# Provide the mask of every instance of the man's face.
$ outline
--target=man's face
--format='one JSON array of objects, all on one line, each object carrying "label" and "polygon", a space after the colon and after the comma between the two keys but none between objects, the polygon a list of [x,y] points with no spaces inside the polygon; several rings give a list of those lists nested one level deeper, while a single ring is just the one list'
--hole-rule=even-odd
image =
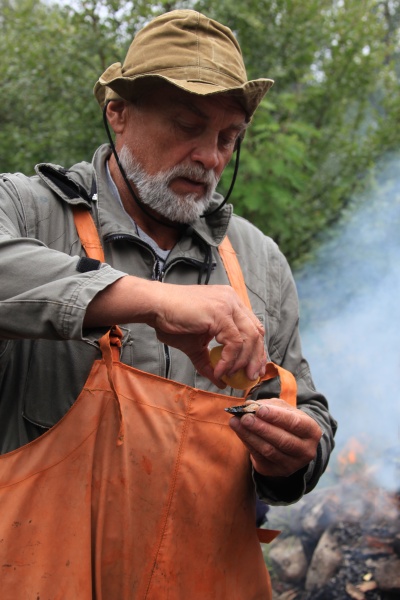
[{"label": "man's face", "polygon": [[118,139],[120,159],[141,200],[169,220],[185,223],[191,223],[207,209],[218,181],[234,150],[238,137],[246,129],[246,114],[232,98],[222,97],[198,97],[168,86],[161,86],[141,100],[139,104],[129,105],[127,125]]}]

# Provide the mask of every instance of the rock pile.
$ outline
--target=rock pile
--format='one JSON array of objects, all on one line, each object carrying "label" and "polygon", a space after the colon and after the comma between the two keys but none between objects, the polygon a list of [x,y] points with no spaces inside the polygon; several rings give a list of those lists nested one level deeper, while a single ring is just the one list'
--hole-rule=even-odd
[{"label": "rock pile", "polygon": [[265,549],[267,563],[269,567],[274,591],[274,600],[394,600],[400,600],[400,493],[388,492],[372,484],[367,476],[358,473],[350,477],[346,477],[340,484],[314,491],[296,504],[289,507],[274,507],[269,511],[268,527],[282,530],[282,534]]}]

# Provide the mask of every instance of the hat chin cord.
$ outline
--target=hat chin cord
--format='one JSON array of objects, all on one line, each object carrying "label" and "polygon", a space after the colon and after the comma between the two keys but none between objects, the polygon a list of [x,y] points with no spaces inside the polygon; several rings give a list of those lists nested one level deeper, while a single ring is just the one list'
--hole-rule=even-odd
[{"label": "hat chin cord", "polygon": [[[103,120],[108,139],[115,159],[120,172],[131,195],[138,207],[149,217],[159,224],[176,229],[182,229],[191,226],[186,224],[180,224],[164,221],[158,218],[148,210],[146,206],[138,197],[133,189],[130,181],[120,161],[110,130],[106,114],[106,111],[109,100],[105,105],[103,109]],[[236,157],[234,171],[229,189],[225,197],[218,207],[210,212],[202,214],[199,218],[205,218],[216,213],[225,205],[232,193],[236,180],[239,167],[241,142],[240,137],[236,144]]]}]

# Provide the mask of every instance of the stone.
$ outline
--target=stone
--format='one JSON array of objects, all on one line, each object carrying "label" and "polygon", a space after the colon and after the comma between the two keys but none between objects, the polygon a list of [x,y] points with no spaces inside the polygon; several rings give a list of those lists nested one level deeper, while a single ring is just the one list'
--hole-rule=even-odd
[{"label": "stone", "polygon": [[281,581],[294,583],[303,580],[306,574],[308,565],[301,541],[297,536],[290,536],[281,540],[277,540],[271,548],[269,553],[269,557],[273,567],[277,572]]},{"label": "stone", "polygon": [[341,565],[343,560],[343,556],[340,550],[336,539],[329,529],[321,536],[313,554],[310,566],[307,573],[305,588],[308,592],[323,587],[333,576]]},{"label": "stone", "polygon": [[394,593],[396,592],[400,594],[400,560],[396,557],[393,557],[377,562],[375,574],[375,578],[378,584],[379,588],[383,591]]}]

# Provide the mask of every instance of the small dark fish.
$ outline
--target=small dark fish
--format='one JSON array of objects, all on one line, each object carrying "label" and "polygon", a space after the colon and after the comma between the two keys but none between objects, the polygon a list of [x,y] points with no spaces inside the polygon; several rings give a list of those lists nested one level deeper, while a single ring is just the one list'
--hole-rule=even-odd
[{"label": "small dark fish", "polygon": [[242,416],[246,414],[255,414],[260,407],[256,402],[249,402],[249,403],[237,406],[229,407],[224,409],[225,411],[230,413],[231,414],[240,418]]}]

